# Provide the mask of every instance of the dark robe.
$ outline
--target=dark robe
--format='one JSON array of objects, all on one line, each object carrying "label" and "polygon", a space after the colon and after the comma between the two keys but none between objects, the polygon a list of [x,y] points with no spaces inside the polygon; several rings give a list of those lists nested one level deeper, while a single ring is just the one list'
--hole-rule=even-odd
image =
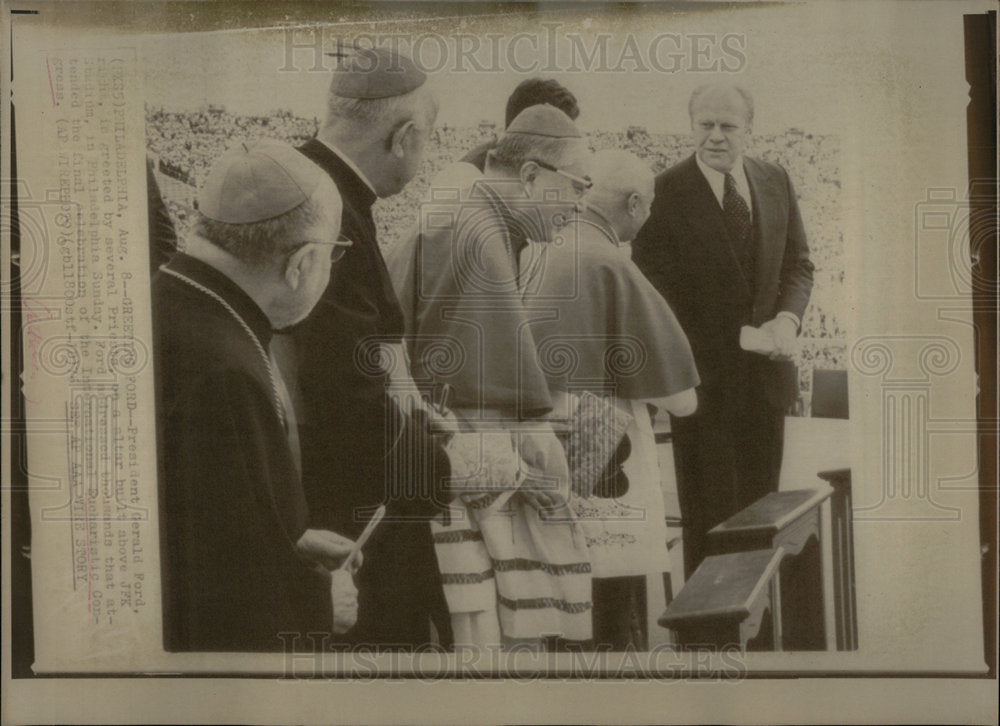
[{"label": "dark robe", "polygon": [[295,634],[301,634],[297,647],[309,647],[305,633],[331,630],[329,582],[298,555],[295,544],[307,527],[307,508],[269,378],[267,365],[247,331],[219,301],[166,271],[172,270],[217,293],[237,312],[266,351],[271,333],[269,321],[252,299],[220,271],[179,252],[153,279],[154,353],[156,375],[165,648],[169,650],[231,651],[282,651]]},{"label": "dark robe", "polygon": [[337,185],[343,202],[341,234],[355,243],[333,267],[328,287],[310,316],[293,330],[298,358],[298,382],[305,408],[299,417],[303,447],[304,483],[313,518],[353,538],[360,533],[372,512],[365,509],[382,503],[387,494],[384,459],[390,444],[386,433],[395,428],[396,411],[386,394],[388,374],[356,363],[356,349],[367,340],[398,342],[403,334],[402,315],[378,247],[371,209],[377,196],[338,155],[314,138],[299,150],[325,170]]},{"label": "dark robe", "polygon": [[371,343],[400,343],[404,320],[377,241],[372,209],[377,196],[339,156],[315,138],[298,149],[330,175],[342,196],[343,206],[341,233],[355,243],[332,268],[330,283],[312,314],[293,330],[298,361],[297,380],[304,407],[299,422],[303,453],[303,482],[313,522],[356,539],[379,504],[387,503],[387,516],[365,548],[365,563],[359,574],[359,619],[349,638],[356,643],[413,647],[430,641],[429,621],[433,618],[444,641],[449,640],[447,619],[427,518],[437,510],[431,496],[413,495],[430,487],[401,481],[397,467],[388,465],[397,435],[405,426],[402,416],[387,394],[388,373],[371,364]]}]

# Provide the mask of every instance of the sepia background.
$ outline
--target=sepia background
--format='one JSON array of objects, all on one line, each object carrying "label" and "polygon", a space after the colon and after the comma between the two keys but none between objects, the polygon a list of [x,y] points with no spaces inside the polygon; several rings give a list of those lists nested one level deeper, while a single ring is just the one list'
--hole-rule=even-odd
[{"label": "sepia background", "polygon": [[[578,33],[591,46],[601,31],[619,39],[633,33],[641,50],[657,33],[745,38],[742,65],[727,54],[731,77],[753,90],[757,106],[752,153],[786,166],[799,194],[817,272],[816,290],[805,323],[811,347],[806,364],[850,369],[852,420],[845,446],[855,471],[855,526],[861,650],[852,654],[755,654],[745,665],[754,672],[974,674],[982,670],[975,452],[969,287],[962,260],[965,171],[965,104],[961,12],[983,12],[982,3],[820,3],[805,5],[710,7],[702,5],[499,10],[481,18],[411,6],[379,8],[389,20],[368,26],[372,7],[302,12],[283,23],[351,24],[351,30],[515,35],[521,32],[544,34],[540,22],[560,23],[559,33]],[[194,186],[235,129],[294,140],[313,133],[329,77],[306,50],[294,50],[288,63],[287,28],[236,33],[239,24],[276,25],[278,10],[261,19],[245,6],[227,4],[212,20],[213,33],[178,12],[64,18],[61,28],[45,27],[43,18],[19,18],[13,51],[22,68],[36,62],[40,49],[88,44],[87,23],[122,24],[129,33],[96,42],[135,49],[143,85],[135,117],[145,119],[145,134],[132,135],[133,155],[154,155],[164,190],[182,227],[189,212]],[[555,77],[579,96],[582,125],[595,148],[620,144],[645,156],[658,171],[688,154],[686,100],[692,88],[720,71],[694,71],[693,42],[685,39],[683,66],[673,72],[543,72],[533,72],[466,73],[447,69],[432,75],[444,93],[438,131],[420,179],[500,128],[504,101],[518,81],[533,74]],[[604,684],[511,684],[547,698],[507,702],[506,720],[585,719],[599,712],[610,720],[779,720],[808,718],[821,703],[853,721],[862,703],[885,715],[916,701],[927,682],[893,680],[889,689],[865,681],[844,692],[820,683],[750,682],[751,710],[735,710],[735,701],[663,683],[643,684],[608,701]],[[432,706],[405,711],[402,701],[369,711],[344,684],[330,683],[322,698],[326,708],[302,712],[309,721],[351,715],[356,720],[431,720]],[[217,672],[258,669],[259,661],[242,658],[165,658],[151,639],[135,669]],[[398,238],[422,191],[419,183],[377,209],[380,232],[388,248]],[[216,710],[221,718],[282,717],[287,699],[266,699],[261,691],[242,702],[247,711]],[[973,689],[968,682],[951,684],[936,709],[910,713],[918,719],[949,720]],[[24,156],[23,175],[45,186],[39,149]],[[921,215],[930,208],[948,220],[943,229]],[[50,654],[72,651],[72,638],[50,645]],[[217,692],[233,699],[235,683],[218,681]],[[421,690],[408,682],[397,691],[418,699]],[[33,108],[24,85],[19,114]],[[812,698],[811,704],[784,697],[791,692]],[[75,670],[55,657],[52,670]],[[486,699],[480,684],[461,684]]]}]

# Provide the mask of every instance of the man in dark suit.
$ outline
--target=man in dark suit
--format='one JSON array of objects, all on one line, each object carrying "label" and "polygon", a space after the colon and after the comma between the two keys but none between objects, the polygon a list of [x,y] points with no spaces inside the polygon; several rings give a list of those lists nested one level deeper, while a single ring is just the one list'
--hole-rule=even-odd
[{"label": "man in dark suit", "polygon": [[428,522],[433,503],[426,497],[410,496],[411,485],[399,479],[390,464],[396,433],[406,418],[388,395],[389,373],[372,346],[400,346],[404,321],[377,240],[372,207],[377,199],[398,194],[417,172],[437,114],[437,100],[425,84],[426,76],[408,57],[379,48],[349,50],[334,71],[327,104],[327,116],[316,137],[298,149],[333,178],[343,199],[342,235],[354,242],[332,274],[329,286],[310,316],[292,331],[293,346],[284,335],[278,362],[297,379],[302,414],[303,483],[313,523],[356,539],[380,504],[387,504],[387,515],[365,547],[366,572],[359,575],[359,621],[348,638],[354,645],[411,648],[430,642],[430,621],[437,612],[440,637],[447,642],[447,617]]},{"label": "man in dark suit", "polygon": [[[742,156],[753,122],[753,100],[743,88],[718,84],[698,87],[688,104],[696,153],[658,176],[651,216],[633,244],[634,260],[671,305],[690,341],[701,378],[698,409],[694,416],[672,419],[675,464],[684,533],[685,574],[689,577],[705,555],[706,531],[778,487],[783,448],[784,411],[797,397],[797,370],[789,358],[811,293],[813,268],[794,191],[786,171],[779,166]],[[769,356],[743,350],[740,344],[742,326],[758,326],[774,350]]]}]

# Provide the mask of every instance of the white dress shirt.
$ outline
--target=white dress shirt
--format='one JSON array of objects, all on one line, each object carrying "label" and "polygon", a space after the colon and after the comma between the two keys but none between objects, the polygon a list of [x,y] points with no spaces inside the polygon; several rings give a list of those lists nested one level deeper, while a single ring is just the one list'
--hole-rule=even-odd
[{"label": "white dress shirt", "polygon": [[[708,182],[720,206],[723,207],[725,187],[725,174],[707,165],[696,154],[696,161],[700,170]],[[750,212],[752,222],[753,216],[753,205],[749,185],[745,173],[741,156],[737,161],[730,173],[734,179],[737,191],[743,198]]]}]

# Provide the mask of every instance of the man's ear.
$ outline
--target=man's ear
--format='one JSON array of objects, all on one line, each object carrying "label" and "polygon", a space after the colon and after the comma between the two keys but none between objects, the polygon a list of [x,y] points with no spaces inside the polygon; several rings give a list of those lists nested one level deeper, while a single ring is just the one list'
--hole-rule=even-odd
[{"label": "man's ear", "polygon": [[538,165],[532,161],[527,161],[521,165],[519,172],[520,181],[525,184],[529,184],[534,182],[538,175]]},{"label": "man's ear", "polygon": [[392,154],[398,158],[403,158],[406,154],[412,142],[412,138],[416,133],[416,126],[413,120],[408,120],[399,125],[393,132],[389,142],[389,149]]},{"label": "man's ear", "polygon": [[315,254],[318,248],[316,245],[306,244],[290,255],[286,264],[283,277],[286,284],[293,290],[297,290],[302,281],[306,278],[311,267],[315,262]]},{"label": "man's ear", "polygon": [[641,198],[637,191],[629,194],[627,201],[627,212],[633,217],[638,215],[641,205]]}]

